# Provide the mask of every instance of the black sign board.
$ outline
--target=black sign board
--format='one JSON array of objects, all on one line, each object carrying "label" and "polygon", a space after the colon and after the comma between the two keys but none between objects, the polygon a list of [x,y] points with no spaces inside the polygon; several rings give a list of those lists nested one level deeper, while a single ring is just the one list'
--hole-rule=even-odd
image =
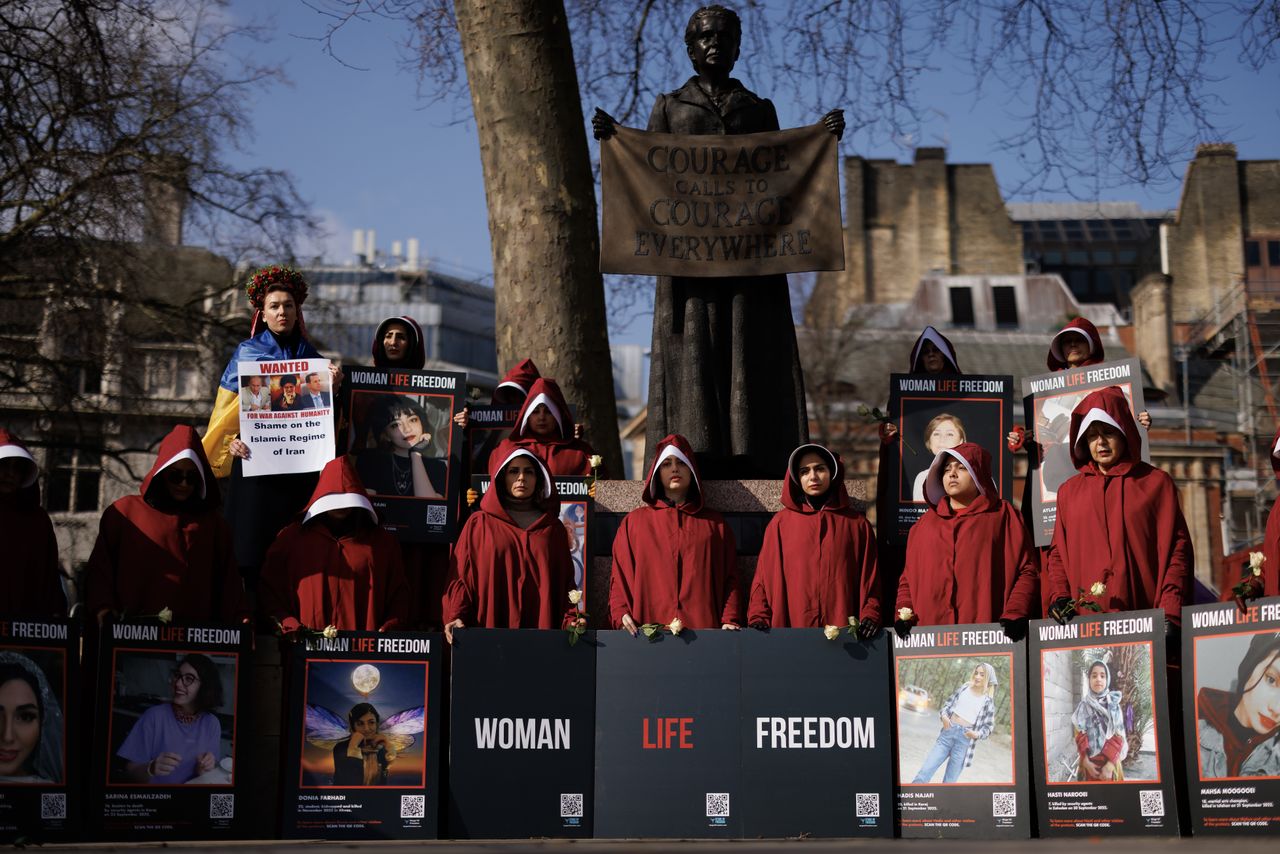
[{"label": "black sign board", "polygon": [[451,418],[463,409],[467,379],[465,373],[379,368],[353,368],[348,377],[350,408],[349,453],[355,456],[358,472],[385,527],[403,541],[443,543],[455,540],[459,497],[466,480],[462,435]]},{"label": "black sign board", "polygon": [[213,624],[181,626],[152,622],[118,622],[103,627],[100,637],[95,739],[91,749],[92,789],[88,825],[100,838],[114,840],[232,839],[261,834],[265,829],[247,827],[245,799],[255,790],[247,774],[237,773],[243,751],[252,749],[252,726],[240,726],[249,671],[250,629],[246,626]]},{"label": "black sign board", "polygon": [[992,454],[992,476],[1002,498],[1010,498],[1012,485],[1012,459],[1005,440],[1006,434],[1012,429],[1013,381],[1011,376],[903,374],[892,374],[890,384],[888,413],[899,431],[897,444],[899,464],[887,473],[893,519],[882,521],[889,543],[904,544],[911,527],[928,509],[924,491],[925,476],[937,453],[967,441],[980,445]]},{"label": "black sign board", "polygon": [[1170,744],[1163,610],[1151,610],[1078,616],[1063,626],[1051,621],[1033,621],[1030,632],[1032,758],[1036,782],[1038,828],[1040,836],[1178,835],[1178,823]]},{"label": "black sign board", "polygon": [[1243,613],[1231,602],[1183,608],[1183,694],[1188,785],[1193,834],[1275,834],[1280,823],[1280,657],[1280,597],[1251,601]]},{"label": "black sign board", "polygon": [[[574,586],[585,593],[587,574],[585,570],[592,556],[591,545],[592,522],[594,502],[589,493],[593,478],[588,476],[557,476],[555,480],[560,502],[559,518],[565,528],[575,575]],[[490,478],[486,476],[474,476],[472,480],[472,489],[482,497],[490,488]],[[579,608],[585,610],[585,595]]]},{"label": "black sign board", "polygon": [[1011,643],[998,624],[915,627],[906,639],[893,636],[896,699],[897,818],[903,838],[939,838],[1024,839],[1030,837],[1030,791],[1027,749],[1026,666],[1025,643]]},{"label": "black sign board", "polygon": [[892,741],[888,687],[889,643],[886,632],[867,642],[843,633],[829,641],[819,628],[741,631],[741,793],[737,802],[744,837],[891,837],[892,756],[887,747]]},{"label": "black sign board", "polygon": [[[1087,394],[1101,388],[1118,385],[1129,400],[1134,414],[1145,409],[1141,369],[1139,359],[1131,358],[1023,378],[1024,407],[1028,442],[1037,441],[1040,450],[1029,453],[1031,480],[1025,500],[1031,500],[1032,533],[1037,546],[1047,546],[1051,543],[1056,517],[1057,491],[1066,480],[1077,473],[1070,452],[1070,423],[1073,409]],[[1142,437],[1142,460],[1151,461],[1146,430],[1139,430]]]},{"label": "black sign board", "polygon": [[475,628],[455,631],[452,649],[450,730],[449,836],[461,839],[522,838],[535,837],[592,838],[596,649],[591,631],[570,647],[567,632],[555,630],[506,630]]},{"label": "black sign board", "polygon": [[740,644],[737,632],[685,629],[676,637],[664,631],[654,640],[620,631],[598,632],[596,699],[596,786],[595,833],[596,837],[705,838],[742,838],[743,818],[740,754]]},{"label": "black sign board", "polygon": [[[79,638],[76,624],[63,620],[3,616],[0,620],[0,711],[4,716],[4,755],[0,757],[0,842],[13,842],[21,838],[41,842],[65,842],[78,832],[82,813],[78,735],[80,730],[78,660]],[[37,709],[33,717],[24,707]]]},{"label": "black sign board", "polygon": [[353,840],[392,839],[432,839],[438,837],[438,800],[440,769],[442,635],[430,633],[338,632],[335,638],[311,636],[293,644],[282,783],[282,837]]},{"label": "black sign board", "polygon": [[468,424],[466,430],[468,450],[468,469],[470,476],[489,475],[489,458],[494,449],[509,436],[521,407],[509,407],[489,405],[469,406]]}]

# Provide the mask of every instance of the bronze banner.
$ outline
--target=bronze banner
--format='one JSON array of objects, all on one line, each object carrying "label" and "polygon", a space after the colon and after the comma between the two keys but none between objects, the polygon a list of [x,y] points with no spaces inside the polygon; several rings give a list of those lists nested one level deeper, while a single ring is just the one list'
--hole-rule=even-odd
[{"label": "bronze banner", "polygon": [[820,124],[782,131],[737,135],[679,135],[650,133],[622,127],[601,143],[602,193],[601,272],[696,277],[756,276],[796,272],[845,269],[837,171],[837,139]]}]

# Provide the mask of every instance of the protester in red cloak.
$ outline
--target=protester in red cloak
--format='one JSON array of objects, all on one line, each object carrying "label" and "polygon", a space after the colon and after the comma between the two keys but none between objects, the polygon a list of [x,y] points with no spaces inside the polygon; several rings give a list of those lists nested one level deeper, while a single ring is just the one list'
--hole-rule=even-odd
[{"label": "protester in red cloak", "polygon": [[881,619],[873,530],[863,514],[852,507],[844,482],[845,469],[839,456],[819,444],[805,444],[794,450],[789,460],[781,497],[783,507],[767,526],[752,585],[748,614],[748,625],[763,627],[799,627],[846,626],[850,617],[858,619],[860,637],[871,637],[878,631]]},{"label": "protester in red cloak", "polygon": [[1063,622],[1075,613],[1070,603],[1082,589],[1087,595],[1095,583],[1101,582],[1106,590],[1095,598],[1104,612],[1164,608],[1167,622],[1180,627],[1181,607],[1190,603],[1193,562],[1192,543],[1180,508],[1177,489],[1170,475],[1140,460],[1141,438],[1125,396],[1117,386],[1091,392],[1073,409],[1070,436],[1072,457],[1079,473],[1062,484],[1057,497],[1057,520],[1045,572],[1051,616]]},{"label": "protester in red cloak", "polygon": [[719,513],[704,506],[704,495],[692,447],[683,436],[669,435],[658,444],[643,492],[644,505],[628,513],[613,540],[610,608],[612,625],[636,635],[639,625],[647,623],[669,624],[677,617],[685,628],[738,630],[744,619],[734,536]]},{"label": "protester in red cloak", "polygon": [[5,553],[5,611],[17,615],[33,617],[64,616],[67,610],[66,598],[62,587],[56,535],[51,520],[39,503],[38,468],[35,460],[18,438],[4,429],[0,429],[0,537]]},{"label": "protester in red cloak", "polygon": [[529,359],[524,359],[507,372],[495,388],[491,400],[491,405],[512,407],[521,406],[529,395],[533,385],[541,376],[535,364]]},{"label": "protester in red cloak", "polygon": [[[880,439],[879,464],[876,490],[878,572],[881,582],[880,601],[888,604],[894,601],[905,560],[905,545],[890,542],[889,532],[895,527],[898,501],[890,493],[890,478],[888,474],[900,466],[901,452],[897,425],[891,422],[881,422],[879,430]],[[955,348],[949,340],[932,326],[926,326],[912,347],[909,372],[915,374],[940,375],[962,375]]]},{"label": "protester in red cloak", "polygon": [[[594,453],[590,445],[575,436],[575,421],[555,380],[541,378],[534,382],[522,407],[509,437],[518,446],[531,450],[544,461],[553,476],[586,476],[591,474],[590,458]],[[490,455],[489,466],[491,471],[503,456],[500,447]]]},{"label": "protester in red cloak", "polygon": [[262,599],[265,612],[288,634],[301,628],[322,629],[332,624],[340,630],[387,630],[401,627],[408,617],[408,587],[405,581],[399,546],[394,536],[381,527],[351,458],[343,454],[325,465],[303,516],[281,530],[264,559],[262,575]]},{"label": "protester in red cloak", "polygon": [[87,605],[100,624],[109,616],[150,616],[168,607],[177,623],[246,621],[250,614],[235,556],[230,527],[222,515],[219,488],[195,429],[179,424],[162,440],[154,463],[137,493],[117,500],[104,512],[87,568]]},{"label": "protester in red cloak", "polygon": [[573,565],[565,532],[558,515],[559,505],[554,480],[543,461],[528,449],[506,440],[496,450],[491,484],[480,502],[480,510],[467,518],[453,551],[450,577],[443,603],[446,637],[451,643],[455,629],[473,626],[492,628],[561,628],[576,613],[567,596],[574,585]]},{"label": "protester in red cloak", "polygon": [[[1030,538],[1019,515],[1009,502],[1001,499],[991,473],[991,455],[975,443],[965,443],[937,454],[927,474],[925,492],[931,507],[912,528],[908,538],[906,564],[895,602],[899,632],[915,624],[936,625],[1000,622],[1013,640],[1025,636],[1027,620],[1037,612],[1037,564]],[[901,609],[910,609],[912,614],[903,618]]]}]

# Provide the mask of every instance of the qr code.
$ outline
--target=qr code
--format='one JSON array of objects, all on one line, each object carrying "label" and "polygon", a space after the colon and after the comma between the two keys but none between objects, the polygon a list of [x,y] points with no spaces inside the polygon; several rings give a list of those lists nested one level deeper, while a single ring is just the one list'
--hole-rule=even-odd
[{"label": "qr code", "polygon": [[580,818],[584,816],[584,801],[582,793],[562,793],[560,796],[560,817],[565,818]]},{"label": "qr code", "polygon": [[400,817],[403,819],[420,819],[424,817],[425,811],[425,795],[402,795],[400,802]]},{"label": "qr code", "polygon": [[995,792],[992,796],[993,801],[992,806],[992,813],[993,817],[1013,818],[1017,816],[1016,799],[1016,793],[1010,792]]},{"label": "qr code", "polygon": [[730,814],[730,793],[706,793],[706,817],[728,817]]},{"label": "qr code", "polygon": [[856,801],[856,817],[861,818],[878,818],[880,815],[880,799],[878,793],[856,793],[855,797]]},{"label": "qr code", "polygon": [[447,520],[447,505],[437,504],[428,506],[426,521],[428,525],[444,525]]},{"label": "qr code", "polygon": [[210,794],[209,817],[212,819],[230,819],[234,818],[234,794]]},{"label": "qr code", "polygon": [[42,820],[61,819],[66,819],[66,793],[41,793],[41,812],[40,816]]},{"label": "qr code", "polygon": [[1162,790],[1140,790],[1139,795],[1141,816],[1146,817],[1159,817],[1165,815],[1164,809],[1163,794]]}]

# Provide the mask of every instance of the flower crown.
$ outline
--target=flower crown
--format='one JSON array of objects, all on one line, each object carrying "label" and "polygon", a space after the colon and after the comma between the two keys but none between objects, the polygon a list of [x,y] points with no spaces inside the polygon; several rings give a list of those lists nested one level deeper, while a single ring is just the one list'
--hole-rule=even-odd
[{"label": "flower crown", "polygon": [[253,306],[260,308],[271,285],[282,287],[290,292],[298,306],[302,305],[308,293],[308,286],[301,272],[289,266],[271,265],[261,268],[253,274],[247,282],[245,288],[248,299]]}]

